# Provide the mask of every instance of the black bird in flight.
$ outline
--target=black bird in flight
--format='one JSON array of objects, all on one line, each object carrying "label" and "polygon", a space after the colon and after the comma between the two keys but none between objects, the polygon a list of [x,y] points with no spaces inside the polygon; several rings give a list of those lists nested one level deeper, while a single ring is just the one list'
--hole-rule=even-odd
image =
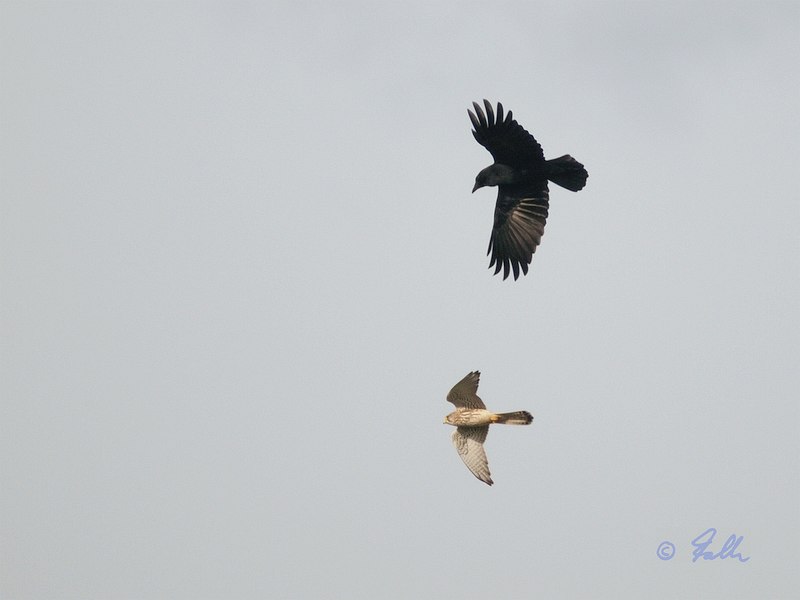
[{"label": "black bird in flight", "polygon": [[548,180],[571,191],[580,191],[585,185],[588,175],[583,165],[569,155],[550,160],[545,160],[542,148],[532,135],[515,121],[510,110],[504,115],[503,105],[498,102],[496,116],[491,104],[484,99],[486,113],[473,101],[475,114],[467,110],[474,128],[473,137],[491,153],[495,162],[478,173],[473,191],[485,186],[498,186],[493,228],[487,253],[491,255],[490,267],[495,266],[495,276],[502,268],[504,280],[512,270],[515,281],[519,276],[520,270],[525,274],[543,234],[548,214],[549,199]]}]

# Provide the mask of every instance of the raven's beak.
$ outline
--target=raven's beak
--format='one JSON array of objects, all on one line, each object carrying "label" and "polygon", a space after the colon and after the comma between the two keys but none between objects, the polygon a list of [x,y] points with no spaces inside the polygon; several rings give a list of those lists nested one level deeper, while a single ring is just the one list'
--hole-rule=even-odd
[{"label": "raven's beak", "polygon": [[473,193],[482,186],[477,182],[476,182],[472,190],[472,194]]}]

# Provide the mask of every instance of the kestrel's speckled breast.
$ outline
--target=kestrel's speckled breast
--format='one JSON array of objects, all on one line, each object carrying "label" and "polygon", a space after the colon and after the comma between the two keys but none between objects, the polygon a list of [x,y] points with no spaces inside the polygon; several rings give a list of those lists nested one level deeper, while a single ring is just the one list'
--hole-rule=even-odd
[{"label": "kestrel's speckled breast", "polygon": [[461,409],[461,408],[447,415],[447,423],[458,426],[481,426],[493,423],[492,419],[493,413],[485,409]]}]

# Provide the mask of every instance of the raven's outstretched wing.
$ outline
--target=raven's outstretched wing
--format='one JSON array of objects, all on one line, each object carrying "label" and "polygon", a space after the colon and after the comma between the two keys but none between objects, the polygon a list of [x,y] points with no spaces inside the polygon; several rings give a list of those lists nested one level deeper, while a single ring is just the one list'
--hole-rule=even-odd
[{"label": "raven's outstretched wing", "polygon": [[504,281],[512,270],[515,281],[521,272],[526,275],[534,252],[541,241],[548,214],[548,204],[549,196],[546,179],[531,185],[524,191],[508,186],[499,186],[492,232],[487,253],[491,255],[490,268],[495,265],[495,275],[502,270]]},{"label": "raven's outstretched wing", "polygon": [[510,110],[504,117],[503,105],[498,102],[496,116],[490,103],[484,99],[486,114],[478,104],[474,102],[475,114],[468,110],[468,113],[474,127],[473,137],[492,154],[495,162],[522,169],[530,167],[531,163],[544,162],[544,155],[541,147],[534,137],[514,120]]}]

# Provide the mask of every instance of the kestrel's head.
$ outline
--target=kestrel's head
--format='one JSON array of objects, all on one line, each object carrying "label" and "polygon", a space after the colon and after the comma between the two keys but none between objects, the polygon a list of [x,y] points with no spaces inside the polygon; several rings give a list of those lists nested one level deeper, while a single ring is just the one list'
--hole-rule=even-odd
[{"label": "kestrel's head", "polygon": [[455,424],[452,420],[452,413],[447,415],[446,415],[443,421],[443,424],[449,424],[453,425]]}]

